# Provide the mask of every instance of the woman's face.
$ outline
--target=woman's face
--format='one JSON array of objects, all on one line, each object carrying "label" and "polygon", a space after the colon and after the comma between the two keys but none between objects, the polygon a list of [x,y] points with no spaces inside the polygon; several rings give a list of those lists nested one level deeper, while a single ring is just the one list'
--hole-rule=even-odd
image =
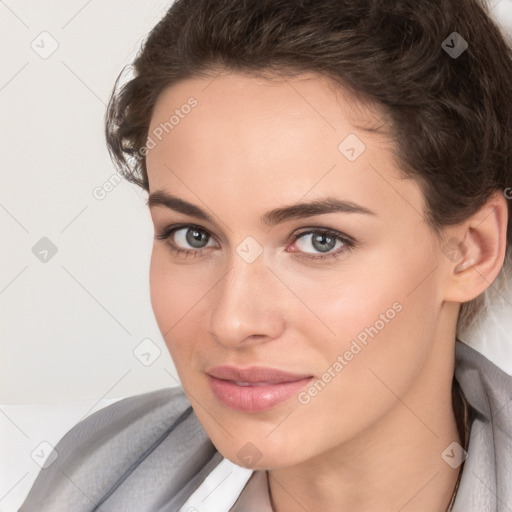
[{"label": "woman's face", "polygon": [[[164,90],[156,105],[149,130],[147,164],[151,195],[159,192],[179,198],[182,203],[150,199],[150,211],[157,236],[172,226],[179,227],[165,239],[154,239],[150,273],[151,299],[154,312],[184,389],[202,425],[219,451],[233,462],[258,469],[284,467],[305,461],[352,439],[379,422],[425,379],[434,366],[427,364],[444,339],[439,332],[442,304],[442,268],[447,260],[423,218],[424,199],[416,182],[401,178],[384,135],[358,127],[371,119],[371,112],[360,109],[343,89],[335,93],[327,82],[312,76],[272,82],[232,73],[206,79],[189,79]],[[262,366],[294,374],[292,383],[266,373],[209,376],[212,368],[225,365],[240,369]],[[328,201],[332,207],[304,208],[295,205]],[[194,206],[176,212],[186,202]]]}]

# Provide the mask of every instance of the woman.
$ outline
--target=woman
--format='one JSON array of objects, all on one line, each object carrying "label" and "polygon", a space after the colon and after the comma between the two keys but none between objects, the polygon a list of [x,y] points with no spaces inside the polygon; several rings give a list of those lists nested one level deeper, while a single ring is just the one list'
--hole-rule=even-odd
[{"label": "woman", "polygon": [[58,460],[39,476],[21,511],[316,511],[503,511],[512,508],[510,478],[512,378],[456,337],[459,331],[479,319],[486,296],[500,294],[511,269],[510,189],[512,177],[512,52],[478,1],[278,0],[267,2],[189,0],[176,2],[151,32],[134,64],[134,78],[113,91],[106,118],[107,145],[115,163],[128,180],[146,189],[155,235],[150,271],[152,307],[183,386],[124,399],[81,422],[57,445]]}]

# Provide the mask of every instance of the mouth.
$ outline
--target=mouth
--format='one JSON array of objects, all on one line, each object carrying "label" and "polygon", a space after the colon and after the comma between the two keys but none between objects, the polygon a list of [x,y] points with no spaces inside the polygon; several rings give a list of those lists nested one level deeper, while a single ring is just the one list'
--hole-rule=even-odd
[{"label": "mouth", "polygon": [[218,379],[228,380],[240,383],[257,384],[277,384],[287,382],[297,381],[305,378],[312,377],[312,375],[304,374],[295,374],[283,370],[267,367],[258,367],[256,366],[245,368],[230,366],[218,366],[206,370],[206,373]]},{"label": "mouth", "polygon": [[272,408],[298,394],[314,377],[311,375],[295,374],[271,368],[253,367],[244,369],[233,367],[223,366],[210,369],[206,371],[210,387],[216,397],[221,403],[229,408],[245,412],[261,412]]}]

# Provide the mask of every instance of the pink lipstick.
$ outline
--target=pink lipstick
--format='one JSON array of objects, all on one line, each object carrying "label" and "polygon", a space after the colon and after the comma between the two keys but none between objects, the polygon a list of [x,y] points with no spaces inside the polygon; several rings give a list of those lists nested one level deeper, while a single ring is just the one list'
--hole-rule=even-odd
[{"label": "pink lipstick", "polygon": [[207,370],[210,387],[218,399],[225,405],[234,409],[246,412],[259,412],[267,410],[285,401],[297,393],[313,379],[312,375],[294,374],[276,369],[264,367],[257,367],[241,368],[226,366],[219,366]]}]

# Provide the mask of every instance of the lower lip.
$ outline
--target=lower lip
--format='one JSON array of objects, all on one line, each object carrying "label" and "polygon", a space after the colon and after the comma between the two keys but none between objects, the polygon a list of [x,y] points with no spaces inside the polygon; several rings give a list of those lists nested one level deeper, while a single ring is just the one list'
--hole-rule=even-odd
[{"label": "lower lip", "polygon": [[310,377],[296,381],[273,384],[253,386],[242,386],[238,385],[232,381],[222,380],[208,375],[209,383],[211,388],[219,400],[225,405],[234,409],[246,412],[259,412],[267,410],[271,408],[295,395],[314,378]]}]

